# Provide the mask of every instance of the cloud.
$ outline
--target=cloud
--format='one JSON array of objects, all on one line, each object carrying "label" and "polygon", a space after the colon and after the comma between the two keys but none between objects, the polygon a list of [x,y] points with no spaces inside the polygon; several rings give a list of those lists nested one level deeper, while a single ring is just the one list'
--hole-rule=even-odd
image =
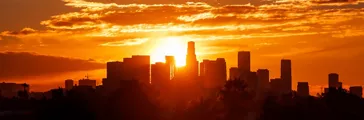
[{"label": "cloud", "polygon": [[15,77],[21,77],[35,75],[41,75],[53,73],[66,72],[78,71],[87,70],[101,69],[104,68],[104,64],[98,63],[91,61],[79,59],[70,58],[62,57],[55,56],[41,55],[35,53],[21,52],[6,52],[4,53],[0,53],[0,65],[2,68],[0,71],[0,78]]},{"label": "cloud", "polygon": [[119,46],[117,47],[124,46],[128,46],[139,45],[148,41],[150,39],[144,38],[137,38],[135,39],[129,39],[120,41],[110,42],[104,43],[100,45],[103,46]]}]

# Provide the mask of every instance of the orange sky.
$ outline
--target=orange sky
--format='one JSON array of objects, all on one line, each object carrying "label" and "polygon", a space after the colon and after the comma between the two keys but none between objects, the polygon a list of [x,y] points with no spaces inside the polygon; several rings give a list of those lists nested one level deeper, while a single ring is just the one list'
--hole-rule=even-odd
[{"label": "orange sky", "polygon": [[327,85],[327,73],[336,72],[340,74],[340,80],[347,85],[364,85],[364,77],[362,69],[364,65],[364,1],[360,0],[339,1],[333,0],[244,0],[208,0],[189,2],[182,0],[137,0],[125,2],[124,0],[0,0],[0,51],[18,51],[35,52],[41,54],[87,59],[91,58],[99,61],[120,60],[124,57],[129,57],[134,54],[152,54],[152,61],[161,61],[161,56],[168,54],[176,55],[180,63],[183,59],[187,40],[196,41],[198,60],[207,59],[226,58],[228,66],[237,66],[237,50],[250,50],[252,55],[252,69],[267,68],[271,71],[271,78],[279,77],[280,58],[292,59],[293,75],[293,83],[300,81],[308,81],[312,85]]}]

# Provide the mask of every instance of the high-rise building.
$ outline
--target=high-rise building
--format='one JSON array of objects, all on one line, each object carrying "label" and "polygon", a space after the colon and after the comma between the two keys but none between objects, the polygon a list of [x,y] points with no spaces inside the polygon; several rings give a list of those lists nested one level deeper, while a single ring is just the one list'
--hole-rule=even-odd
[{"label": "high-rise building", "polygon": [[299,96],[303,96],[304,97],[309,96],[309,83],[307,82],[298,82],[297,89],[297,95]]},{"label": "high-rise building", "polygon": [[196,80],[198,76],[198,63],[195,52],[195,42],[191,41],[187,43],[189,44],[188,45],[186,59],[186,67],[185,71],[187,75],[188,78],[192,80]]},{"label": "high-rise building", "polygon": [[282,88],[284,93],[290,93],[292,90],[292,73],[291,64],[291,60],[286,59],[282,59],[281,62],[281,74],[282,84]]},{"label": "high-rise building", "polygon": [[283,80],[279,78],[274,78],[276,79],[271,79],[270,82],[270,88],[273,93],[279,95],[283,93],[284,93],[283,90],[283,86],[282,88],[283,84]]},{"label": "high-rise building", "polygon": [[251,62],[250,61],[250,52],[248,51],[239,51],[238,54],[238,67],[241,72],[250,72],[251,68],[250,67]]},{"label": "high-rise building", "polygon": [[132,58],[124,58],[124,66],[126,71],[125,72],[128,79],[133,80],[137,80],[141,82],[141,83],[150,84],[150,75],[151,71],[150,64],[150,56],[144,55],[134,55],[136,56],[132,56]]},{"label": "high-rise building", "polygon": [[170,80],[174,78],[177,70],[176,68],[176,64],[174,56],[167,56],[165,57],[166,61],[166,65],[167,65],[169,70],[168,70],[170,74]]},{"label": "high-rise building", "polygon": [[151,84],[156,87],[156,88],[160,90],[165,88],[168,87],[170,79],[170,76],[169,67],[167,63],[156,62],[158,63],[152,64],[151,69]]},{"label": "high-rise building", "polygon": [[78,81],[79,83],[78,87],[79,86],[90,86],[88,87],[96,88],[96,80],[92,80],[87,78],[88,79],[82,79]]},{"label": "high-rise building", "polygon": [[123,62],[120,62],[117,61],[113,62],[108,62],[107,65],[107,79],[119,80],[123,79],[122,72],[123,74]]},{"label": "high-rise building", "polygon": [[337,88],[339,85],[339,75],[336,73],[330,73],[328,76],[328,84],[329,88]]},{"label": "high-rise building", "polygon": [[256,72],[249,72],[247,76],[246,83],[247,83],[247,87],[251,90],[257,92],[258,92],[257,89],[258,91],[257,87],[258,89],[258,77]]},{"label": "high-rise building", "polygon": [[359,97],[362,97],[363,91],[363,90],[362,86],[351,86],[350,89],[350,93]]},{"label": "high-rise building", "polygon": [[72,79],[68,79],[66,80],[65,81],[65,89],[67,90],[71,90],[72,89],[74,85],[74,81]]},{"label": "high-rise building", "polygon": [[266,91],[267,89],[268,91],[269,85],[269,70],[267,69],[259,69],[257,70],[258,84],[258,90],[262,92]]},{"label": "high-rise building", "polygon": [[231,67],[229,70],[229,74],[230,80],[238,80],[239,78],[239,69],[236,67]]},{"label": "high-rise building", "polygon": [[206,88],[221,88],[225,83],[227,79],[226,64],[225,59],[221,58],[219,58],[215,61],[211,60],[202,60],[204,61],[200,63],[200,75],[203,81],[203,86]]}]

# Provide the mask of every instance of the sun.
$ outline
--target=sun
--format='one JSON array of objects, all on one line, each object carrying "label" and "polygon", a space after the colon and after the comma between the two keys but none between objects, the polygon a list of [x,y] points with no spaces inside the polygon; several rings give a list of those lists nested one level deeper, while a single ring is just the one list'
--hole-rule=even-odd
[{"label": "sun", "polygon": [[187,44],[183,39],[179,37],[166,37],[168,38],[164,38],[160,39],[152,51],[151,55],[151,59],[152,63],[159,62],[165,62],[165,56],[167,55],[176,57],[175,58],[177,68],[178,67],[180,67],[185,66],[186,62],[185,56],[186,58]]}]

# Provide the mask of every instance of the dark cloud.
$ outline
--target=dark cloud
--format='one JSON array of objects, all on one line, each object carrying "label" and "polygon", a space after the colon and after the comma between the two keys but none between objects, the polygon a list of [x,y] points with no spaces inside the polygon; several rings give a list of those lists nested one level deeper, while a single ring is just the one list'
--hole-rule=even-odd
[{"label": "dark cloud", "polygon": [[61,14],[73,11],[77,11],[80,9],[70,7],[66,7],[64,2],[61,1],[63,0],[0,0],[0,32],[8,30],[13,31],[21,29],[26,27],[30,27],[36,29],[44,29],[44,27],[40,25],[40,21],[45,20],[49,18],[54,15]]},{"label": "dark cloud", "polygon": [[44,55],[40,55],[33,53],[19,52],[7,52],[5,53],[0,53],[0,67],[1,65],[0,74],[0,78],[17,77],[36,75],[41,75],[53,73],[66,72],[76,71],[89,70],[100,69],[106,67],[102,64],[86,60],[77,59],[61,57],[52,56]]}]

